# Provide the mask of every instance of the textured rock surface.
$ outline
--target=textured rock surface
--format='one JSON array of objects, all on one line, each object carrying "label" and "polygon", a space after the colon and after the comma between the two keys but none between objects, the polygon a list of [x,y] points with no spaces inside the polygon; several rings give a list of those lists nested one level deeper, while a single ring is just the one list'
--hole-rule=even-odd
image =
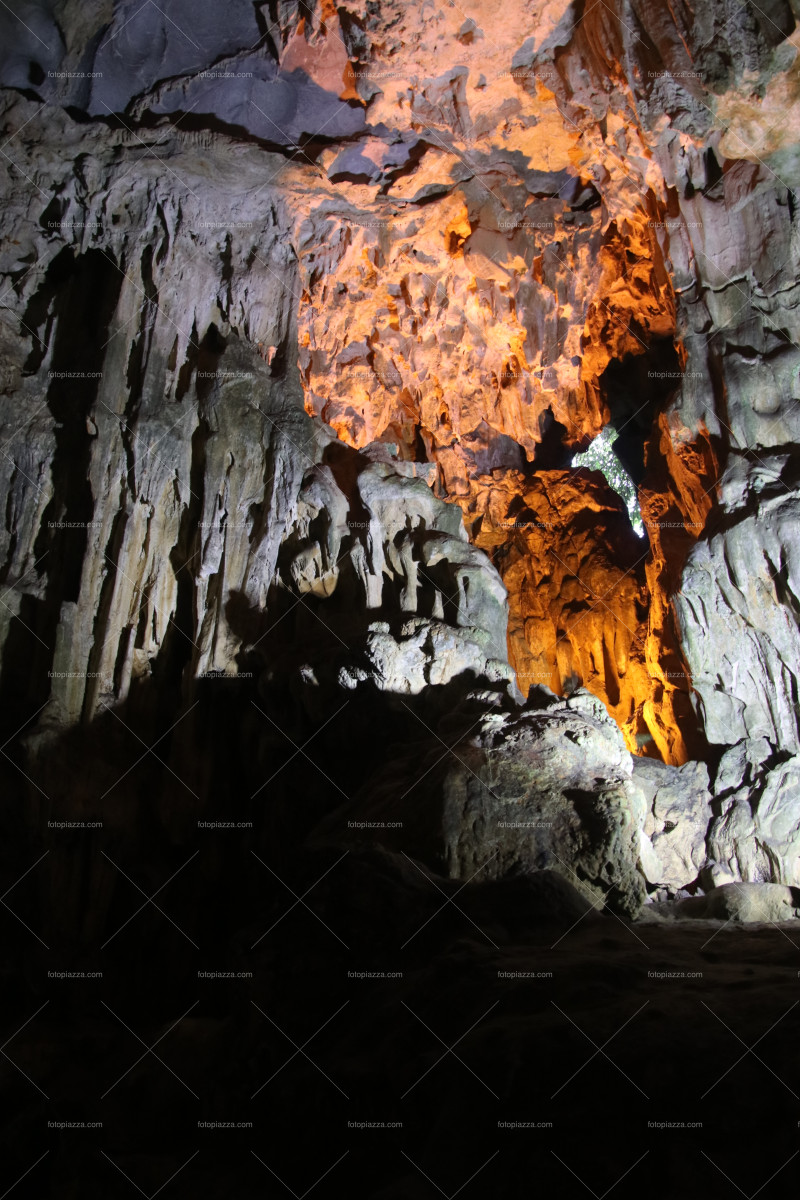
[{"label": "textured rock surface", "polygon": [[712,888],[705,896],[682,900],[677,906],[678,915],[686,917],[751,923],[766,922],[772,923],[786,921],[800,916],[800,893],[795,889],[777,884],[748,882],[750,883],[731,883]]},{"label": "textured rock surface", "polygon": [[[445,5],[430,21],[404,9],[234,5],[223,24],[205,6],[64,3],[3,14],[16,32],[4,59],[7,193],[2,371],[6,416],[2,696],[52,730],[92,716],[152,681],[169,682],[177,712],[208,672],[236,673],[284,609],[286,589],[314,605],[311,620],[332,620],[348,652],[292,667],[351,692],[364,683],[413,696],[466,674],[506,691],[502,581],[509,593],[508,655],[522,692],[542,683],[563,695],[585,685],[621,726],[629,749],[676,764],[743,740],[765,737],[778,755],[797,752],[796,447],[798,439],[797,258],[792,121],[762,128],[768,104],[792,105],[798,67],[790,6],[734,10],[723,2],[661,16],[645,3],[580,12],[565,5],[518,5],[497,30],[488,9],[471,24]],[[618,499],[600,478],[569,469],[570,455],[609,422],[620,432],[619,454],[639,484],[647,541],[634,537]],[[362,455],[358,486],[335,475],[329,430]],[[675,881],[698,863],[702,800],[691,841],[666,870]],[[436,516],[424,482],[463,511],[468,544],[455,517]],[[772,870],[792,874],[792,817]],[[485,567],[473,546],[491,554],[497,574]]]},{"label": "textured rock surface", "polygon": [[[168,10],[152,4],[33,5],[4,66],[6,83],[37,92],[49,108],[11,100],[7,124],[14,146],[7,268],[20,323],[7,331],[4,377],[34,394],[50,364],[43,321],[55,329],[71,251],[86,287],[106,286],[109,347],[101,367],[114,380],[128,363],[127,423],[145,446],[160,394],[199,413],[190,371],[211,325],[260,349],[274,375],[297,360],[305,406],[353,446],[395,442],[400,458],[433,461],[441,494],[462,504],[471,538],[489,549],[511,594],[510,655],[523,689],[543,681],[563,693],[582,683],[603,700],[635,750],[679,764],[711,743],[772,731],[777,745],[796,746],[796,714],[792,708],[795,612],[782,596],[757,616],[754,595],[738,606],[736,643],[748,644],[735,681],[717,670],[695,627],[712,611],[724,619],[739,585],[725,582],[720,537],[748,542],[752,510],[736,499],[764,490],[762,459],[796,440],[797,366],[791,123],[762,146],[752,133],[768,100],[790,103],[796,73],[789,5],[750,9],[741,21],[722,3],[661,18],[645,3],[576,13],[567,5],[521,5],[505,15],[502,36],[488,12],[469,25],[457,9],[437,9],[432,22],[402,8],[321,10],[235,4],[223,24],[204,8],[175,2]],[[569,455],[610,420],[621,430],[621,450],[637,467],[650,545],[637,550],[611,492],[564,471]],[[787,507],[759,524],[766,562],[784,574],[791,506],[791,462],[776,462]],[[168,612],[175,587],[139,579],[124,543],[118,564]],[[124,116],[117,132],[72,123],[60,108]],[[73,632],[67,609],[48,624],[87,655],[87,631]],[[77,402],[100,432],[97,409],[116,410],[99,388]],[[35,517],[17,539],[18,579],[27,570]],[[181,424],[164,433],[164,458],[181,460]],[[42,464],[15,464],[10,467],[19,499],[23,469],[38,488]],[[522,532],[514,519],[527,505],[537,532]],[[731,738],[721,735],[731,710],[745,704]],[[772,714],[758,709],[779,675]],[[201,599],[195,625],[217,625]],[[107,654],[124,656],[113,629]],[[552,530],[541,508],[558,509]],[[80,606],[97,606],[96,585]],[[292,148],[319,131],[324,141]]]},{"label": "textured rock surface", "polygon": [[[579,1191],[752,1196],[785,1180],[796,1148],[796,975],[800,832],[798,582],[800,38],[787,0],[575,3],[546,0],[276,2],[184,0],[12,0],[1,6],[0,477],[6,499],[0,530],[0,873],[4,948],[0,1092],[14,1118],[1,1139],[0,1194],[115,1200],[131,1194],[259,1197],[274,1180],[294,1195],[414,1196]],[[637,489],[646,537],[635,536],[622,502],[601,477],[570,464],[606,426]],[[54,1127],[61,1118],[106,1122],[85,1134]]]},{"label": "textured rock surface", "polygon": [[740,744],[728,750],[721,761],[716,783],[715,817],[709,828],[708,847],[709,857],[708,876],[716,884],[724,884],[734,880],[763,881],[800,885],[800,762],[797,756],[775,755],[769,741],[764,738]]},{"label": "textured rock surface", "polygon": [[453,730],[427,731],[435,735],[419,753],[397,752],[351,802],[321,825],[320,838],[341,837],[346,826],[355,842],[368,840],[414,856],[449,876],[466,882],[478,876],[486,880],[550,870],[587,896],[594,905],[636,916],[645,900],[645,881],[638,868],[639,844],[631,790],[632,760],[619,730],[599,701],[584,690],[561,702],[538,688],[534,706],[520,714],[499,711],[476,719],[464,716],[468,736],[453,736]]},{"label": "textured rock surface", "polygon": [[651,884],[663,884],[675,891],[695,883],[706,862],[706,837],[712,813],[708,774],[705,764],[692,762],[676,768],[655,761],[638,758],[634,760],[633,785],[642,796],[636,812],[643,840],[641,862],[644,875]]}]

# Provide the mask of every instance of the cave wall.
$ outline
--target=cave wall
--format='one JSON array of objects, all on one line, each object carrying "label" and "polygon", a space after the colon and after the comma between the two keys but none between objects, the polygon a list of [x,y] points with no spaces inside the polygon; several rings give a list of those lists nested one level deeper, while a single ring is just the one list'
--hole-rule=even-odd
[{"label": "cave wall", "polygon": [[[794,1148],[796,1113],[763,1065],[791,1079],[800,877],[797,230],[798,37],[789,3],[513,0],[386,2],[30,0],[0,7],[0,165],[4,198],[0,247],[0,646],[3,1097],[14,1114],[1,1139],[0,1193],[102,1199],[128,1195],[261,1196],[276,1176],[304,1194],[341,1195],[345,1146],[355,1189],[378,1200],[489,1186],[495,1196],[564,1189],[569,1164],[597,1188],[727,1197],[734,1175],[752,1195]],[[573,469],[572,456],[610,425],[638,488],[645,538],[601,473]],[[644,1183],[634,1156],[650,1114],[707,1122],[693,1142],[657,1129]],[[733,1027],[766,1058],[710,1083],[733,1058]],[[348,1124],[354,1118],[406,1121],[395,1142]],[[492,1087],[440,1060],[440,1033]],[[553,1121],[546,1133],[499,1130],[498,1117]],[[590,1032],[625,1070],[585,1059]],[[105,1120],[86,1136],[59,1119]]]},{"label": "cave wall", "polygon": [[[238,6],[224,30],[202,15],[192,54],[160,9],[71,5],[37,6],[40,25],[18,33],[3,65],[8,138],[3,361],[6,490],[2,693],[9,698],[26,663],[24,714],[56,723],[88,718],[158,670],[184,698],[204,671],[231,669],[247,640],[230,614],[240,603],[264,610],[281,542],[292,525],[308,439],[321,422],[357,451],[382,442],[396,463],[418,463],[440,497],[461,507],[469,537],[490,554],[510,595],[509,655],[523,693],[541,683],[562,694],[584,684],[605,702],[633,750],[674,763],[761,734],[789,753],[797,748],[796,628],[791,537],[797,409],[795,159],[791,121],[761,119],[779,103],[794,111],[794,16],[782,2],[738,20],[724,3],[666,14],[640,3],[591,9],[521,4],[498,26],[490,5],[466,25],[455,8]],[[641,457],[640,499],[648,540],[638,540],[605,480],[570,471],[568,460],[610,420]],[[763,566],[743,589],[734,561],[756,537]]]}]

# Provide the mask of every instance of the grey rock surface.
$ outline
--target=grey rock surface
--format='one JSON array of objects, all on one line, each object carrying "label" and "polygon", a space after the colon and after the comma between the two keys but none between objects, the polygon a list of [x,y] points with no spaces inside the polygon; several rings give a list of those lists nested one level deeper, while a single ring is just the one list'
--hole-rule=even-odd
[{"label": "grey rock surface", "polygon": [[775,753],[762,739],[741,744],[728,750],[722,759],[717,784],[730,785],[717,793],[714,818],[710,825],[708,840],[708,877],[715,884],[723,884],[737,880],[800,885],[800,757]]},{"label": "grey rock surface", "polygon": [[641,863],[644,874],[650,884],[665,886],[675,891],[695,882],[706,861],[706,837],[712,812],[707,769],[703,763],[690,762],[676,768],[652,759],[633,758],[633,789],[640,797],[636,811],[642,837]]},{"label": "grey rock surface", "polygon": [[[430,736],[412,755],[397,750],[355,798],[322,824],[314,836],[324,841],[347,827],[349,840],[376,842],[424,861],[453,879],[487,881],[553,871],[600,909],[605,905],[628,916],[637,916],[645,899],[645,880],[638,867],[639,846],[632,791],[632,763],[619,730],[596,697],[579,691],[567,701],[540,695],[539,707],[517,713],[501,710],[475,718],[476,708],[450,731],[427,729]],[[479,703],[497,705],[499,697],[486,696]]]},{"label": "grey rock surface", "polygon": [[775,923],[794,919],[800,915],[800,893],[798,889],[771,883],[746,882],[725,884],[714,888],[704,895],[683,900],[674,907],[677,916],[693,919],[709,919],[743,923]]}]

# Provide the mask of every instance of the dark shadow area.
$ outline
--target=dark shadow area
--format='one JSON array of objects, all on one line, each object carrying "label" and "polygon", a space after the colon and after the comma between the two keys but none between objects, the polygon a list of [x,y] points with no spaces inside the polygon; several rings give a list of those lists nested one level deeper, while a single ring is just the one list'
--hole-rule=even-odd
[{"label": "dark shadow area", "polygon": [[651,434],[654,420],[672,394],[679,388],[683,372],[672,338],[653,339],[647,353],[627,356],[622,360],[612,359],[600,378],[601,394],[609,409],[610,423],[617,434],[612,449],[637,486],[642,482],[645,472],[644,446]]},{"label": "dark shadow area", "polygon": [[35,571],[47,580],[42,597],[24,596],[4,647],[0,681],[0,720],[19,726],[43,704],[49,692],[48,676],[63,602],[77,602],[91,521],[95,518],[95,502],[88,476],[93,436],[89,419],[96,402],[103,374],[104,349],[124,278],[111,257],[93,249],[77,259],[66,249],[51,262],[42,285],[27,306],[24,321],[37,335],[25,369],[35,373],[50,354],[50,367],[47,403],[54,420],[55,440],[51,477],[52,497],[44,510],[40,531],[34,545]]}]

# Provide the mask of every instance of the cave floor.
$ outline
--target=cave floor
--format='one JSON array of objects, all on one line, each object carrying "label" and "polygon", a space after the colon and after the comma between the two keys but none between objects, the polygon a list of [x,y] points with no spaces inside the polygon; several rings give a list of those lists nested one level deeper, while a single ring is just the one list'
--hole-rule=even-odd
[{"label": "cave floor", "polygon": [[[738,926],[717,921],[624,920],[611,914],[557,917],[523,879],[464,889],[387,855],[367,853],[318,858],[281,875],[270,894],[202,893],[179,877],[149,903],[133,890],[96,946],[48,939],[47,951],[7,912],[3,998],[6,1060],[0,1075],[9,1120],[3,1133],[2,1184],[19,1197],[154,1197],[358,1196],[366,1198],[642,1194],[665,1199],[779,1195],[796,1175],[800,1093],[800,924]],[[54,972],[67,961],[103,978],[60,978]]]}]

